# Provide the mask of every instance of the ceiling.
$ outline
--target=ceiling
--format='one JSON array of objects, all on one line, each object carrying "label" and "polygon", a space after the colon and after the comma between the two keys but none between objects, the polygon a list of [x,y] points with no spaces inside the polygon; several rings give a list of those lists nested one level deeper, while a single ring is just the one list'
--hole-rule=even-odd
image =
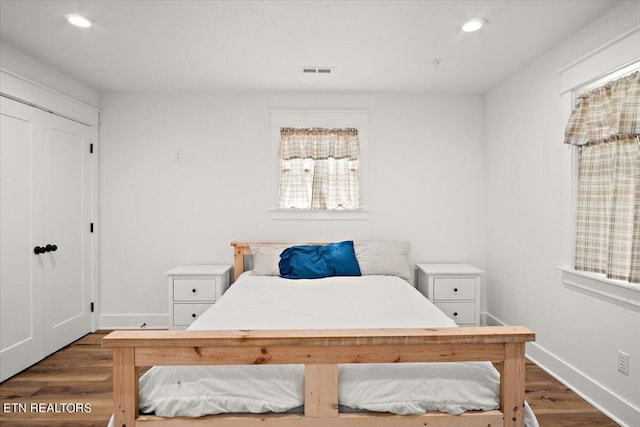
[{"label": "ceiling", "polygon": [[[0,0],[0,41],[63,72],[97,91],[128,91],[293,90],[418,91],[441,92],[483,92],[543,54],[555,45],[620,4],[619,0],[419,1],[293,1],[214,1],[92,0],[60,1]],[[69,13],[81,13],[95,23],[89,30],[72,27],[61,17]],[[490,23],[477,33],[464,33],[459,30],[464,21],[476,17],[484,18]],[[301,66],[333,67],[332,74],[302,74]]]}]

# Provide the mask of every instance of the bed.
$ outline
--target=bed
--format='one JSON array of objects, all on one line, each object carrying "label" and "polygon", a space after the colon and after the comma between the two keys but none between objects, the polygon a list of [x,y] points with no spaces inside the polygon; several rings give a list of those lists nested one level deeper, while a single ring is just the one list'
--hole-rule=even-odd
[{"label": "bed", "polygon": [[[534,339],[534,333],[523,327],[458,327],[402,278],[387,274],[294,280],[244,271],[245,256],[252,254],[248,243],[233,243],[236,281],[222,298],[185,331],[114,331],[102,343],[114,351],[114,425],[131,427],[135,425],[162,426],[194,425],[237,426],[271,425],[286,426],[523,426],[528,414],[528,425],[535,425],[535,419],[524,402],[524,343]],[[138,380],[138,369],[146,366],[153,367]],[[500,367],[500,376],[490,362]],[[139,415],[140,410],[155,415]],[[265,247],[280,250],[276,244]]]}]

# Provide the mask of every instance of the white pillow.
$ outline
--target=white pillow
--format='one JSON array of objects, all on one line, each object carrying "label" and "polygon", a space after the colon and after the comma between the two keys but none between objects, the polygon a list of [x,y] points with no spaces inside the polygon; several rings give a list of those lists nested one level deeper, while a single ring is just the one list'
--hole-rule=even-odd
[{"label": "white pillow", "polygon": [[409,242],[403,241],[354,241],[354,249],[361,271],[363,275],[387,275],[398,276],[408,281],[411,279],[408,258]]},{"label": "white pillow", "polygon": [[280,275],[279,265],[280,258],[280,254],[287,248],[295,245],[295,243],[285,243],[281,244],[249,244],[253,257],[253,273],[257,275],[278,276]]}]

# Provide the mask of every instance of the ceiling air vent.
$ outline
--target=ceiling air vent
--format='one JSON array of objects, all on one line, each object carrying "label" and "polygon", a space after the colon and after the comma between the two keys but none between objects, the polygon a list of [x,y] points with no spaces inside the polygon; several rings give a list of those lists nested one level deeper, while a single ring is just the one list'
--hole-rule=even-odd
[{"label": "ceiling air vent", "polygon": [[331,74],[333,71],[333,67],[315,67],[303,66],[305,67],[301,67],[302,72],[306,74]]}]

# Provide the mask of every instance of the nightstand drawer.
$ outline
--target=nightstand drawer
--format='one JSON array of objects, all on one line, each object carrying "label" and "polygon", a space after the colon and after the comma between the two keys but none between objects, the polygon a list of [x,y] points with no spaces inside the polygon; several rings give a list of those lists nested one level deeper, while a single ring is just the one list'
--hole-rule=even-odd
[{"label": "nightstand drawer", "polygon": [[176,326],[188,326],[198,317],[213,304],[173,304],[173,324]]},{"label": "nightstand drawer", "polygon": [[445,300],[474,300],[476,296],[476,278],[434,278],[434,296],[433,294],[434,301]]},{"label": "nightstand drawer", "polygon": [[455,321],[458,325],[465,324],[475,324],[476,320],[476,315],[475,311],[477,303],[473,302],[464,303],[460,302],[455,302],[447,303],[442,302],[434,304],[445,313],[449,317]]},{"label": "nightstand drawer", "polygon": [[212,279],[174,279],[173,284],[173,296],[175,301],[215,301],[216,297],[216,283],[215,279]]}]

